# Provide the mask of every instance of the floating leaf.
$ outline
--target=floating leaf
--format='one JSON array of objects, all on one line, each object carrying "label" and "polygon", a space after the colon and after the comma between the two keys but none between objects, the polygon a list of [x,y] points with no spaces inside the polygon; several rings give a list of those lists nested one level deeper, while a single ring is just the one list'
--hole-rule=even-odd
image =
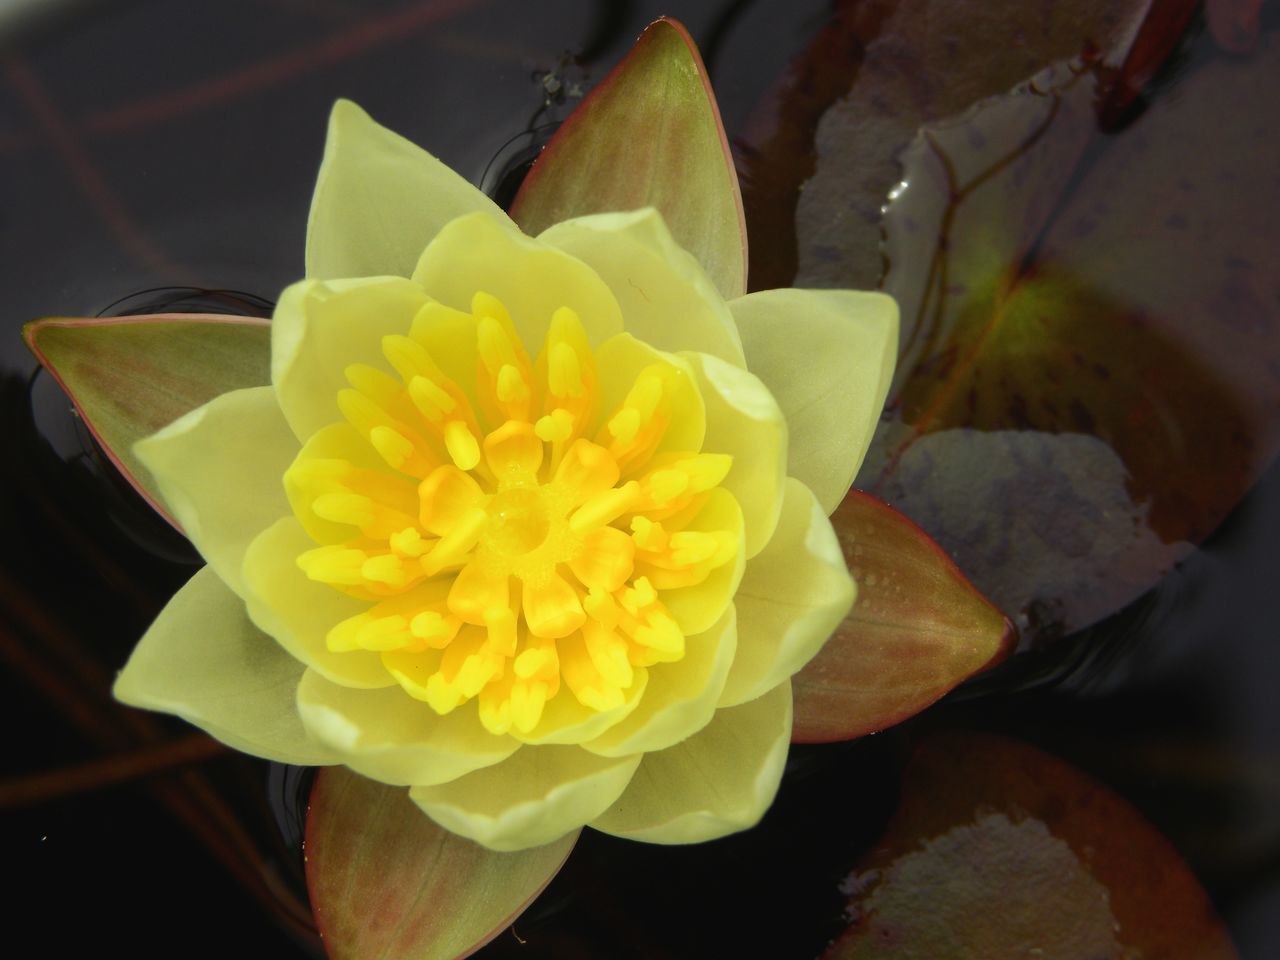
[{"label": "floating leaf", "polygon": [[551,881],[573,848],[576,832],[547,845],[516,853],[496,853],[441,829],[410,800],[407,791],[368,780],[342,767],[329,767],[318,772],[308,812],[306,840],[306,874],[313,907],[328,954],[334,960],[369,960],[376,957],[450,960],[471,954],[511,924]]},{"label": "floating leaf", "polygon": [[45,318],[26,325],[23,334],[30,349],[66,392],[105,453],[141,495],[166,517],[155,482],[133,453],[134,443],[225,391],[270,383],[269,322],[240,316],[205,314],[159,314],[95,319]]},{"label": "floating leaf", "polygon": [[[922,125],[953,116],[985,98],[1004,93],[1048,64],[1085,53],[1115,51],[1108,59],[1121,60],[1150,5],[1149,0],[1058,0],[1036,4],[1010,0],[907,0],[891,4],[846,0],[849,12],[836,23],[846,31],[845,43],[829,42],[824,48],[828,56],[859,60],[848,94],[823,115],[812,146],[817,158],[814,174],[799,194],[793,217],[778,210],[762,224],[753,218],[751,228],[758,243],[771,243],[774,232],[796,230],[799,262],[798,286],[872,288],[881,277],[880,224],[885,197],[902,176],[897,157]],[[744,179],[749,185],[771,173],[769,165],[748,162]]]},{"label": "floating leaf", "polygon": [[746,234],[736,173],[704,65],[684,26],[664,17],[649,26],[623,61],[589,95],[562,126],[532,167],[513,203],[512,216],[525,232],[534,235],[561,221],[586,214],[657,207],[678,243],[696,256],[726,300],[745,293]]},{"label": "floating leaf", "polygon": [[1280,80],[1280,47],[1273,41],[1248,62],[1214,61],[1191,75],[1119,137],[1102,137],[1094,121],[1092,73],[1065,65],[949,124],[926,128],[904,157],[906,185],[886,209],[888,289],[900,301],[904,319],[903,355],[889,405],[893,414],[875,440],[860,482],[921,524],[995,602],[1024,619],[1024,635],[1077,630],[1111,613],[1151,586],[1180,556],[1212,531],[1280,450],[1280,291],[1273,284],[1280,262],[1280,126],[1264,101]]},{"label": "floating leaf", "polygon": [[999,736],[953,733],[931,737],[918,744],[904,777],[901,805],[885,837],[849,880],[851,927],[825,954],[825,960],[945,957],[960,960],[1018,957],[1067,958],[1194,957],[1198,960],[1232,960],[1236,954],[1206,895],[1171,845],[1124,800],[1063,762],[1029,746]]},{"label": "floating leaf", "polygon": [[847,562],[858,585],[858,602],[817,657],[794,677],[794,742],[823,742],[846,739],[881,730],[920,711],[973,674],[998,662],[1012,647],[1015,634],[1011,623],[967,581],[952,561],[915,524],[874,498],[853,490],[831,516]]}]

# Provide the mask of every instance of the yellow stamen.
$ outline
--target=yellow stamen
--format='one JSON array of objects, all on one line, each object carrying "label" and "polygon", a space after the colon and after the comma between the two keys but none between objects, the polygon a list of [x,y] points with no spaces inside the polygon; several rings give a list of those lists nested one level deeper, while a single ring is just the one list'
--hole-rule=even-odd
[{"label": "yellow stamen", "polygon": [[[361,439],[326,440],[287,471],[286,490],[315,535],[334,537],[296,558],[305,575],[369,604],[367,608],[330,629],[324,641],[332,652],[373,651],[405,692],[443,715],[475,698],[481,724],[493,734],[538,739],[548,717],[564,717],[561,696],[589,710],[615,710],[645,691],[648,669],[683,657],[686,638],[664,602],[665,591],[698,585],[739,554],[736,532],[693,527],[712,494],[733,463],[724,453],[673,449],[674,437],[698,437],[700,430],[668,430],[703,412],[678,360],[653,362],[610,391],[624,398],[611,409],[600,409],[600,378],[618,371],[598,367],[581,318],[566,306],[545,317],[513,316],[496,297],[477,291],[466,314],[432,302],[419,309],[410,331],[381,338],[386,367],[352,363],[344,372],[350,386],[337,392],[338,409]],[[534,365],[519,334],[542,322],[548,326]]]},{"label": "yellow stamen", "polygon": [[447,423],[444,433],[446,449],[455,465],[461,470],[470,471],[480,463],[480,450],[479,443],[467,424],[459,420],[453,420]]}]

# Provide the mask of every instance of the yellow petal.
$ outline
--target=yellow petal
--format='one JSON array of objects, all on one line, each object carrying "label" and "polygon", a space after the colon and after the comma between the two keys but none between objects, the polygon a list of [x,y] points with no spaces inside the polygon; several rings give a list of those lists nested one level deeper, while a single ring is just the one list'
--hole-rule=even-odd
[{"label": "yellow petal", "polygon": [[132,706],[177,714],[233,748],[275,761],[300,765],[319,765],[341,762],[333,751],[308,736],[294,706],[294,693],[306,667],[250,623],[242,602],[209,567],[202,568],[170,601],[136,647],[112,690],[116,698]]},{"label": "yellow petal", "polygon": [[611,593],[621,588],[632,574],[635,549],[635,543],[632,537],[615,527],[603,526],[590,531],[583,537],[581,551],[570,561],[569,565],[575,576],[588,588],[594,587]]},{"label": "yellow petal", "polygon": [[651,207],[636,211],[585,216],[558,223],[539,235],[539,239],[578,258],[592,267],[611,288],[622,310],[626,332],[662,351],[691,350],[711,354],[741,367],[745,365],[742,346],[733,318],[722,298],[695,258],[674,241],[660,213]]},{"label": "yellow petal", "polygon": [[484,438],[484,450],[486,461],[499,483],[510,475],[518,478],[535,476],[542,463],[544,450],[542,441],[535,434],[533,424],[510,420]]},{"label": "yellow petal", "polygon": [[895,300],[878,292],[781,289],[755,293],[732,301],[729,305],[741,331],[749,367],[769,387],[787,418],[790,435],[787,472],[812,489],[828,516],[844,497],[858,471],[881,414],[893,373],[898,337],[898,309]]},{"label": "yellow petal", "polygon": [[438,468],[421,483],[419,490],[421,507],[420,520],[426,529],[440,536],[446,535],[453,529],[473,510],[483,505],[485,494],[473,477],[452,465],[446,465]]},{"label": "yellow petal", "polygon": [[461,570],[451,586],[448,601],[449,610],[465,622],[477,625],[485,625],[487,615],[490,611],[510,608],[510,579],[508,575],[485,568],[476,563],[470,563]]},{"label": "yellow petal", "polygon": [[444,224],[463,214],[481,210],[514,232],[515,228],[502,211],[485,195],[431,155],[399,135],[380,126],[351,101],[339,100],[331,112],[327,141],[309,216],[306,249],[306,276],[318,279],[394,275],[408,278],[423,249]]},{"label": "yellow petal", "polygon": [[470,311],[475,293],[484,292],[505,304],[525,349],[534,355],[541,348],[553,314],[561,307],[571,308],[580,319],[593,347],[623,329],[619,306],[609,289],[589,267],[565,253],[518,234],[512,234],[500,220],[482,213],[456,219],[443,227],[423,253],[412,276],[433,299],[458,310]]},{"label": "yellow petal", "polygon": [[304,280],[285,289],[272,316],[272,378],[282,410],[295,435],[303,442],[320,429],[343,418],[336,398],[347,386],[346,369],[356,363],[384,369],[387,365],[382,352],[382,338],[389,334],[403,334],[410,330],[415,316],[426,300],[421,288],[406,278],[378,276],[358,279],[328,281]]},{"label": "yellow petal", "polygon": [[609,758],[595,756],[573,746],[524,746],[507,760],[442,785],[413,787],[409,795],[426,813],[445,828],[495,850],[519,850],[546,844],[572,831],[600,815],[621,795],[640,761],[640,756]]},{"label": "yellow petal", "polygon": [[351,526],[322,518],[315,512],[314,501],[327,473],[346,473],[340,468],[334,471],[334,464],[341,461],[359,470],[371,471],[378,475],[384,475],[390,483],[405,479],[391,470],[350,423],[337,422],[321,429],[310,437],[284,474],[284,489],[293,512],[316,543],[333,544],[345,542],[355,535]]},{"label": "yellow petal", "polygon": [[468,397],[476,396],[477,367],[479,360],[477,345],[477,320],[468,310],[457,310],[431,300],[423,306],[415,316],[410,332],[411,338],[426,350],[441,372],[459,386]]},{"label": "yellow petal", "polygon": [[623,720],[593,740],[583,743],[584,749],[605,756],[623,756],[636,752],[662,750],[690,736],[711,721],[736,649],[736,618],[731,605],[712,627],[700,634],[685,638],[685,656],[678,661],[659,664],[649,668],[648,686],[638,707]]},{"label": "yellow petal", "polygon": [[577,592],[566,579],[553,570],[538,579],[523,582],[522,609],[529,630],[534,636],[553,639],[566,636],[581,627],[586,618]]},{"label": "yellow petal", "polygon": [[[740,545],[734,556],[727,562],[711,570],[701,582],[659,591],[659,598],[686,635],[705,631],[721,617],[735,595],[748,561]],[[733,541],[741,545],[745,521],[744,512],[733,495],[720,488],[709,491],[706,501],[696,515],[686,524],[679,527],[678,531],[700,532],[705,531],[728,531]]]},{"label": "yellow petal", "polygon": [[135,445],[135,453],[155,478],[167,505],[187,536],[225,582],[239,594],[243,591],[240,570],[244,555],[253,538],[290,511],[280,480],[299,447],[281,412],[271,387],[258,387],[224,393]]},{"label": "yellow petal", "polygon": [[[610,339],[598,349],[596,357],[599,371],[600,393],[599,413],[609,422],[627,399],[642,372],[655,365],[670,365],[674,374],[665,381],[672,418],[654,452],[691,452],[701,450],[706,430],[706,411],[693,369],[686,359],[677,355],[661,352],[625,333]],[[637,469],[644,466],[641,462],[633,465]]]},{"label": "yellow petal", "polygon": [[719,705],[728,707],[754,699],[790,677],[815,656],[853,604],[855,588],[833,528],[813,494],[800,481],[788,477],[782,513],[774,535],[764,550],[750,561],[734,599],[739,614],[738,649]]},{"label": "yellow petal", "polygon": [[709,725],[687,740],[662,752],[646,754],[628,789],[610,809],[590,823],[594,828],[614,835],[647,842],[674,844],[702,842],[754,827],[773,801],[783,772],[792,728],[792,701],[790,683],[785,682],[758,699],[734,708],[719,710]]},{"label": "yellow petal", "polygon": [[781,410],[766,386],[753,374],[705,354],[684,354],[697,376],[706,408],[706,429],[705,452],[732,454],[733,464],[721,485],[737,498],[744,513],[746,554],[748,558],[759,552],[772,534],[780,510],[787,465],[788,426]]},{"label": "yellow petal", "polygon": [[297,688],[297,709],[307,730],[318,741],[339,755],[341,762],[356,771],[381,782],[400,785],[443,783],[508,758],[520,744],[510,737],[492,735],[481,726],[473,704],[465,704],[443,716],[397,687],[372,690],[356,690],[334,684],[308,669]]},{"label": "yellow petal", "polygon": [[259,628],[273,637],[292,655],[333,682],[346,686],[369,688],[390,686],[396,681],[384,668],[377,653],[362,651],[334,653],[326,646],[326,635],[332,627],[368,609],[369,605],[307,577],[297,564],[297,558],[315,545],[296,518],[290,517],[278,521],[255,539],[246,553],[242,571],[246,604],[250,617]]},{"label": "yellow petal", "polygon": [[[601,710],[583,705],[566,685],[562,684],[558,694],[548,701],[536,726],[528,733],[513,733],[517,738],[528,744],[579,744],[597,737],[627,717],[641,701],[648,682],[648,670],[642,667],[633,668],[632,684],[621,692],[621,702],[611,709]],[[579,633],[557,643],[563,658],[565,645],[573,642]]]}]

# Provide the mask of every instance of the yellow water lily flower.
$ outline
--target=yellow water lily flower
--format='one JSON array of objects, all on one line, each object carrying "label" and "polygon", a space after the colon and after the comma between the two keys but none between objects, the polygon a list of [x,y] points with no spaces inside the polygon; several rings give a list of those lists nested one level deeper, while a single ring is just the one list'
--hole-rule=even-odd
[{"label": "yellow water lily flower", "polygon": [[161,613],[120,676],[115,694],[130,704],[177,713],[240,750],[288,763],[345,765],[374,780],[401,786],[441,826],[498,850],[542,845],[586,824],[615,835],[669,844],[707,840],[752,826],[769,806],[779,782],[791,732],[791,676],[816,653],[854,601],[854,588],[828,517],[852,482],[885,398],[896,346],[897,307],[880,293],[781,289],[725,300],[653,209],[576,217],[529,238],[484,195],[427,154],[344,101],[335,106],[308,229],[306,279],[283,292],[272,322],[272,385],[226,393],[137,445],[174,516],[208,563]]}]

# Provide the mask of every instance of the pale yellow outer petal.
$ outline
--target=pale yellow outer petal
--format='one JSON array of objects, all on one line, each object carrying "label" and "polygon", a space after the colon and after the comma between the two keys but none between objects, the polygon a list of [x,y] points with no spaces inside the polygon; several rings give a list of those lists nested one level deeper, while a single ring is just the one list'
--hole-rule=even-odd
[{"label": "pale yellow outer petal", "polygon": [[240,569],[247,546],[261,531],[290,512],[280,478],[300,448],[281,412],[270,386],[232,391],[219,396],[135,445],[136,454],[158,482],[164,500],[186,535],[227,585],[242,594]]},{"label": "pale yellow outer petal", "polygon": [[313,670],[307,670],[297,688],[297,708],[306,731],[340,757],[340,762],[359,773],[384,783],[403,785],[443,783],[506,759],[520,746],[512,737],[492,735],[482,727],[473,701],[441,717],[427,705],[408,696],[399,686],[372,690],[357,690],[331,683]]},{"label": "pale yellow outer petal", "polygon": [[764,550],[749,562],[735,598],[739,619],[737,652],[719,703],[723,708],[753,700],[789,678],[815,656],[854,603],[855,588],[833,528],[811,491],[796,479],[788,477],[782,512],[775,533]]},{"label": "pale yellow outer petal", "polygon": [[340,99],[331,112],[326,145],[309,216],[306,245],[306,277],[318,279],[394,275],[408,278],[424,248],[445,223],[464,214],[481,210],[514,232],[516,228],[492,200],[426,151],[373,121],[358,105]]},{"label": "pale yellow outer petal", "polygon": [[626,718],[596,738],[583,744],[584,749],[603,756],[625,756],[638,752],[662,750],[692,735],[709,723],[714,715],[736,648],[736,618],[731,605],[711,628],[700,634],[686,638],[686,654],[680,661],[658,664],[649,669],[648,688],[636,709]]},{"label": "pale yellow outer petal", "polygon": [[753,827],[772,803],[781,780],[792,728],[792,694],[789,680],[752,702],[718,711],[713,721],[696,735],[664,751],[646,755],[625,793],[610,809],[590,823],[594,828],[618,836],[652,843],[683,844],[710,840]]},{"label": "pale yellow outer petal", "polygon": [[272,327],[272,378],[284,416],[300,441],[305,441],[318,430],[342,418],[337,402],[338,391],[348,386],[344,373],[348,365],[362,363],[387,368],[381,349],[381,338],[388,334],[408,335],[417,310],[427,301],[420,287],[411,281],[400,277],[372,277],[324,282],[306,279],[285,289],[274,312]]},{"label": "pale yellow outer petal", "polygon": [[334,752],[307,736],[294,707],[294,692],[305,667],[249,622],[242,600],[232,592],[209,566],[201,569],[170,601],[136,647],[113,687],[116,698],[132,706],[177,714],[233,748],[271,760],[298,765],[320,765],[340,762]]},{"label": "pale yellow outer petal", "polygon": [[896,301],[880,292],[780,289],[746,295],[729,303],[741,334],[749,368],[766,383],[786,415],[790,436],[787,473],[800,480],[814,492],[828,516],[845,496],[863,460],[885,403],[896,358],[899,320]]},{"label": "pale yellow outer petal", "polygon": [[555,224],[537,238],[584,261],[608,284],[621,307],[626,331],[656,348],[667,351],[690,350],[711,354],[738,366],[745,366],[743,347],[730,311],[697,260],[674,241],[660,213],[653,207],[631,212],[595,214]]},{"label": "pale yellow outer petal", "polygon": [[721,485],[736,497],[744,513],[746,557],[752,557],[762,549],[772,535],[782,505],[782,492],[787,470],[788,425],[779,406],[764,383],[752,373],[705,354],[687,353],[680,355],[689,362],[697,376],[706,410],[706,436],[703,449],[708,452],[730,453],[734,463]]},{"label": "pale yellow outer petal", "polygon": [[413,787],[409,795],[429,816],[445,828],[495,850],[511,851],[544,845],[584,825],[612,805],[626,787],[640,761],[640,757],[607,758],[596,756],[573,746],[524,746],[507,760],[442,785]]},{"label": "pale yellow outer petal", "polygon": [[358,688],[388,687],[396,682],[384,667],[378,654],[362,650],[338,653],[330,652],[326,645],[326,633],[337,623],[367,610],[369,603],[357,600],[325,584],[310,580],[297,565],[297,556],[315,546],[299,522],[292,516],[280,520],[257,537],[247,551],[242,571],[247,609],[254,624],[277,640],[285,650],[332,682]]},{"label": "pale yellow outer petal", "polygon": [[474,293],[485,292],[499,299],[509,311],[516,330],[531,357],[540,350],[553,313],[562,306],[576,311],[593,348],[624,328],[619,305],[606,284],[588,266],[572,256],[520,234],[513,234],[497,218],[475,213],[446,224],[426,248],[412,275],[431,298],[457,310],[470,311]]}]

